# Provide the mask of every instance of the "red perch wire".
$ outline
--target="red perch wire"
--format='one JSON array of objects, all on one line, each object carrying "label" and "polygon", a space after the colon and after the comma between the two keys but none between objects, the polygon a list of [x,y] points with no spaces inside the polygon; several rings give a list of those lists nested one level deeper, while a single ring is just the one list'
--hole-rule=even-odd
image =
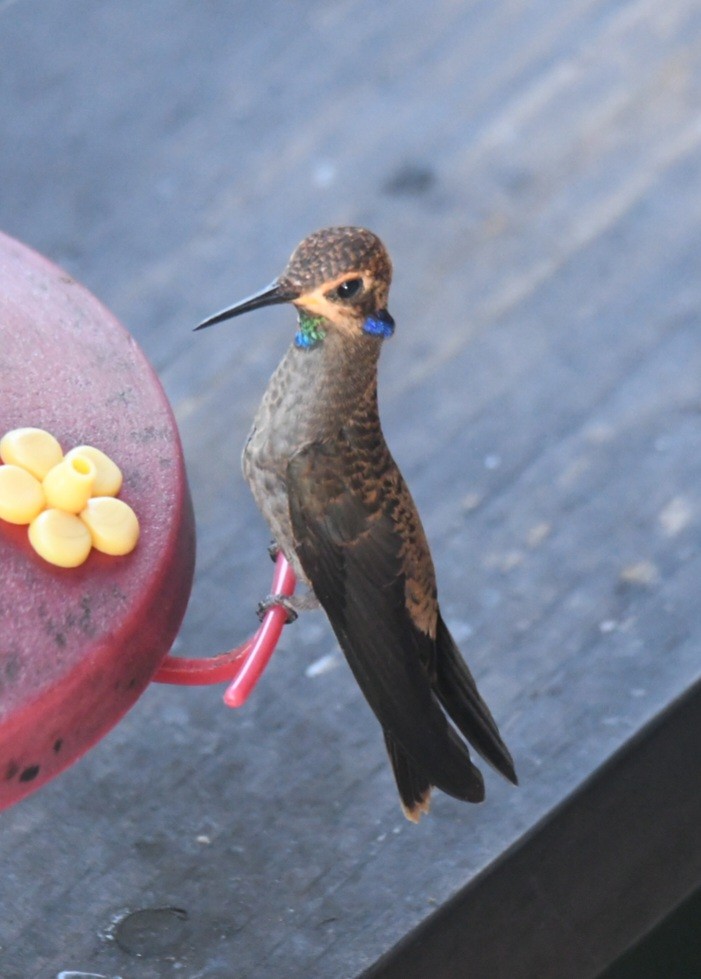
[{"label": "red perch wire", "polygon": [[[230,681],[224,696],[224,703],[230,707],[240,707],[245,703],[266,667],[275,649],[287,619],[287,611],[281,606],[272,606],[266,613],[256,633],[241,645],[225,653],[210,658],[189,658],[167,655],[153,677],[153,681],[181,685],[206,685]],[[294,593],[296,582],[295,574],[281,551],[277,556],[270,594],[291,597]]]}]

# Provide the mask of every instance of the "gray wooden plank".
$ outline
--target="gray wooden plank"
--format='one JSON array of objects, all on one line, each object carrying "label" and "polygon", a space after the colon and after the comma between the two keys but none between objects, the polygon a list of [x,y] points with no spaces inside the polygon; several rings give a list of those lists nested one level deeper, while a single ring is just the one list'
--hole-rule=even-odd
[{"label": "gray wooden plank", "polygon": [[[697,844],[701,799],[698,780],[690,777],[688,758],[696,752],[701,691],[698,685],[597,773],[572,800],[558,809],[516,850],[439,911],[393,953],[363,974],[363,979],[423,979],[426,975],[459,979],[464,975],[525,977],[563,975],[573,978],[599,975],[611,959],[611,951],[636,939],[642,918],[650,929],[659,922],[659,907],[675,906],[685,889],[693,893],[701,873],[701,855]],[[687,975],[661,957],[656,966],[639,964],[641,975]]]},{"label": "gray wooden plank", "polygon": [[[59,781],[3,816],[0,959],[6,979],[48,976],[70,968],[145,979],[178,973],[189,977],[356,975],[504,853],[698,677],[699,435],[699,105],[701,24],[692,0],[615,2],[385,3],[107,3],[26,1],[0,7],[0,224],[64,265],[110,306],[134,332],[161,373],[179,418],[198,516],[199,575],[179,643],[181,651],[215,653],[251,631],[254,605],[268,587],[267,535],[239,474],[238,456],[255,404],[290,335],[291,313],[279,309],[194,337],[189,329],[201,316],[269,281],[302,235],[329,222],[365,222],[386,238],[397,267],[391,308],[400,327],[382,357],[382,399],[387,437],[412,486],[433,541],[443,605],[515,753],[522,785],[515,791],[488,775],[488,802],[471,810],[443,797],[418,829],[403,824],[376,728],[320,615],[309,615],[291,628],[252,702],[239,713],[225,711],[216,691],[152,688],[116,731]],[[188,910],[142,959],[121,948],[109,923],[124,910],[167,906]],[[592,908],[596,931],[606,911]]]}]

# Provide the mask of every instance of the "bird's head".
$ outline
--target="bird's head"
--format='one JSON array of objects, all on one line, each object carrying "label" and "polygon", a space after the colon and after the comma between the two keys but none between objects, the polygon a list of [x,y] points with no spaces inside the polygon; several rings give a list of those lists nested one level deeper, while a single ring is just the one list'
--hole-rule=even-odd
[{"label": "bird's head", "polygon": [[289,302],[297,307],[299,314],[299,328],[294,341],[300,349],[310,349],[318,345],[329,330],[335,329],[350,337],[372,336],[384,338],[392,334],[395,325],[387,309],[387,304],[392,268],[388,253],[378,237],[366,229],[351,227],[321,229],[308,236],[297,246],[281,276],[263,290],[207,319],[196,328],[199,329],[263,306]]}]

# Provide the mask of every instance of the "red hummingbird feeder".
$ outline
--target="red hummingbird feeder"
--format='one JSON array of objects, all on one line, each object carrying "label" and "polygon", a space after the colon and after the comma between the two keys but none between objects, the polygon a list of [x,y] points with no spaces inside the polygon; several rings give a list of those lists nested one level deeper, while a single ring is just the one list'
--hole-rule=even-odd
[{"label": "red hummingbird feeder", "polygon": [[[228,684],[223,701],[232,708],[244,704],[270,659],[289,615],[283,606],[270,606],[253,636],[227,653],[202,659],[173,656],[170,651],[188,604],[195,567],[194,520],[177,425],[158,378],[131,336],[93,296],[59,268],[20,243],[0,233],[0,435],[29,425],[51,433],[64,451],[86,443],[108,454],[124,473],[119,499],[139,517],[140,537],[133,553],[112,555],[91,548],[78,567],[55,566],[34,550],[27,527],[0,517],[0,809],[15,803],[72,764],[115,725],[151,681],[180,685]],[[276,561],[270,593],[290,597],[295,590],[295,574],[281,553]],[[69,530],[81,522],[74,513],[65,523]],[[44,502],[46,512],[57,508]]]}]

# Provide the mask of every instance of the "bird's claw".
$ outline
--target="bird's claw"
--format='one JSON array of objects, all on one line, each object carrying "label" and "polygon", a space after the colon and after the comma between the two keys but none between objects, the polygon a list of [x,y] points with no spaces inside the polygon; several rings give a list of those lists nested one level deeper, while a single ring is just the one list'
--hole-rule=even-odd
[{"label": "bird's claw", "polygon": [[298,613],[289,597],[281,594],[275,595],[270,594],[257,605],[257,614],[260,621],[262,621],[266,613],[272,608],[278,606],[284,608],[287,613],[287,617],[286,624],[290,624],[298,618]]},{"label": "bird's claw", "polygon": [[276,541],[272,540],[268,546],[267,550],[271,560],[275,563],[280,552],[280,548]]}]

